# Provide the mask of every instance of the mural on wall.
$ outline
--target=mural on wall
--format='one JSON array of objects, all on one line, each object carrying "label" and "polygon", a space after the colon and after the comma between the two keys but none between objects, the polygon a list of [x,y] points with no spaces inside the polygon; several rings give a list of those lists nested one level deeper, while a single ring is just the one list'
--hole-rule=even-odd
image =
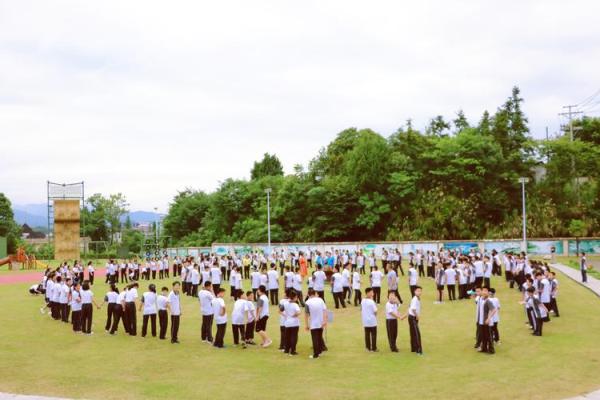
[{"label": "mural on wall", "polygon": [[461,254],[469,254],[472,249],[475,253],[479,251],[479,245],[475,242],[447,242],[443,244],[443,248],[450,251],[455,251]]},{"label": "mural on wall", "polygon": [[199,252],[197,248],[189,248],[188,251],[188,256],[195,257],[193,258],[198,258]]},{"label": "mural on wall", "polygon": [[418,249],[424,253],[428,251],[438,252],[438,243],[405,243],[400,246],[402,246],[402,254],[407,255],[411,252],[415,254]]},{"label": "mural on wall", "polygon": [[[588,254],[600,254],[600,240],[586,240],[584,239],[579,241],[579,251]],[[577,245],[576,240],[568,240],[568,248],[569,254],[575,255],[577,251]]]},{"label": "mural on wall", "polygon": [[484,249],[486,253],[491,253],[492,250],[496,250],[498,253],[505,254],[510,252],[516,254],[521,252],[521,242],[515,241],[498,241],[494,242],[484,242]]},{"label": "mural on wall", "polygon": [[376,257],[380,257],[385,249],[389,252],[393,251],[397,249],[401,250],[400,245],[392,243],[388,243],[386,244],[363,244],[362,247],[363,254],[368,256],[374,253]]},{"label": "mural on wall", "polygon": [[563,241],[527,241],[527,254],[540,255],[551,254],[553,246],[556,254],[563,254]]}]

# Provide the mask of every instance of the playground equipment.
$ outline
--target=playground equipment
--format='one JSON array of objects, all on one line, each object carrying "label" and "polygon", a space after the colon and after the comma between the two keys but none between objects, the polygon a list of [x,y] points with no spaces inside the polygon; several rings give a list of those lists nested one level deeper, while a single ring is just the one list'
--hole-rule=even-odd
[{"label": "playground equipment", "polygon": [[9,270],[14,270],[14,264],[21,264],[22,269],[35,269],[39,264],[36,259],[34,255],[27,255],[24,249],[20,247],[15,255],[11,255],[7,257],[0,259],[0,266],[8,265]]},{"label": "playground equipment", "polygon": [[71,184],[60,184],[47,181],[48,199],[48,231],[51,239],[54,243],[54,258],[60,260],[72,260],[80,258],[80,239],[81,235],[80,212],[85,200],[84,193],[84,182],[80,182]]}]

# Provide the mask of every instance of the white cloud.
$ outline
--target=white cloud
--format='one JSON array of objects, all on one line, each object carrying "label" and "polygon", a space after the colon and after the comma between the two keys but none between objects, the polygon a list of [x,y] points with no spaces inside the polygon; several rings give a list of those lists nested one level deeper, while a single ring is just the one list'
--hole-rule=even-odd
[{"label": "white cloud", "polygon": [[86,192],[124,192],[134,209],[150,209],[156,205],[164,211],[175,192],[188,186],[211,190],[226,177],[247,177],[253,161],[267,151],[277,153],[289,173],[295,163],[305,164],[341,130],[349,126],[370,127],[387,136],[411,117],[420,128],[436,113],[451,118],[460,107],[476,122],[485,108],[492,111],[509,95],[512,85],[520,85],[533,134],[542,138],[545,125],[557,132],[560,106],[579,101],[599,88],[600,28],[596,22],[600,3],[592,1],[510,1],[493,3],[477,1],[372,2],[336,1],[290,1],[156,2],[0,1],[0,139],[4,150],[0,160],[0,189],[16,203],[44,202],[46,179],[63,182],[86,180]]}]

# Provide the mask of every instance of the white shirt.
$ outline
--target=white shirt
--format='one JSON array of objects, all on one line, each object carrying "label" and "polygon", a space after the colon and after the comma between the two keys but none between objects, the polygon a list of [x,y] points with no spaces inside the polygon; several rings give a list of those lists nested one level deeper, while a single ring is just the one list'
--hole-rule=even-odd
[{"label": "white shirt", "polygon": [[110,304],[113,303],[113,304],[118,302],[119,293],[112,291],[108,292],[107,292],[105,296],[105,300]]},{"label": "white shirt", "polygon": [[300,325],[299,320],[300,307],[297,303],[288,301],[285,307],[285,311],[284,312],[286,317],[285,324],[285,328],[293,327],[297,327]]},{"label": "white shirt", "polygon": [[91,304],[92,302],[93,294],[94,293],[89,290],[83,290],[79,293],[81,294],[82,304]]},{"label": "white shirt", "polygon": [[361,303],[361,310],[362,322],[364,327],[377,327],[377,320],[376,316],[377,306],[373,300],[368,298],[364,298]]},{"label": "white shirt", "polygon": [[340,273],[338,272],[337,272],[332,275],[332,289],[334,293],[338,293],[343,291],[342,281],[342,277]]},{"label": "white shirt", "polygon": [[420,300],[417,296],[413,296],[411,300],[408,313],[413,316],[420,316]]},{"label": "white shirt", "polygon": [[251,285],[252,289],[258,289],[260,285],[260,279],[261,275],[259,272],[255,271],[254,271],[250,273],[251,279]]},{"label": "white shirt", "polygon": [[393,313],[397,313],[399,305],[396,303],[392,303],[388,301],[386,304],[385,308],[386,312],[386,319],[393,319],[391,320],[397,319],[395,315],[393,315]]},{"label": "white shirt", "polygon": [[540,296],[540,300],[544,303],[549,303],[551,300],[551,285],[547,278],[543,278],[541,281],[542,285],[543,283],[543,288],[541,293]]},{"label": "white shirt", "polygon": [[207,290],[203,289],[199,291],[198,296],[199,301],[202,315],[213,315],[212,301],[215,297],[213,293]]},{"label": "white shirt", "polygon": [[80,292],[75,291],[77,290],[72,290],[71,307],[72,311],[81,311],[82,307],[81,297]]},{"label": "white shirt", "polygon": [[374,270],[376,271],[371,272],[371,276],[372,286],[375,287],[381,287],[382,276],[383,276],[382,272],[378,270]]},{"label": "white shirt", "polygon": [[157,296],[157,306],[158,310],[166,310],[167,306],[167,296],[166,298],[163,294]]},{"label": "white shirt", "polygon": [[181,314],[180,300],[180,296],[173,291],[171,291],[168,296],[168,297],[167,301],[170,306],[171,314],[177,316]]},{"label": "white shirt", "polygon": [[157,297],[156,293],[152,292],[146,292],[142,294],[143,310],[143,315],[149,315],[156,314],[157,312],[156,301],[157,303]]},{"label": "white shirt", "polygon": [[325,273],[321,270],[314,272],[314,276],[313,274],[314,280],[313,287],[315,291],[323,291],[325,283],[326,277]]},{"label": "white shirt", "polygon": [[227,322],[227,314],[221,315],[221,313],[224,307],[225,307],[225,303],[224,299],[219,297],[216,297],[211,301],[212,311],[215,316],[215,323],[218,324],[223,324]]},{"label": "white shirt", "polygon": [[342,277],[342,286],[345,287],[349,287],[350,285],[350,272],[348,269],[344,268],[341,273]]},{"label": "white shirt", "polygon": [[191,270],[191,283],[194,285],[199,285],[200,281],[200,275],[199,271],[194,268],[194,269]]},{"label": "white shirt", "polygon": [[352,288],[355,290],[360,290],[361,288],[361,278],[359,272],[354,272],[352,276]]},{"label": "white shirt", "polygon": [[446,280],[446,284],[449,285],[455,285],[456,283],[456,271],[452,268],[448,268],[445,270]]},{"label": "white shirt", "polygon": [[137,289],[136,288],[132,288],[128,290],[125,295],[125,302],[134,302],[138,297]]},{"label": "white shirt", "polygon": [[231,317],[232,324],[237,325],[243,325],[245,320],[244,321],[244,316],[248,309],[248,304],[247,300],[241,299],[235,301]]},{"label": "white shirt", "polygon": [[492,319],[493,324],[494,323],[498,323],[500,319],[500,313],[499,315],[500,306],[500,302],[498,298],[495,297],[491,298],[492,297],[488,298],[491,300],[494,305],[495,309],[497,310],[495,314]]},{"label": "white shirt", "polygon": [[409,286],[416,286],[417,284],[418,279],[418,275],[417,271],[414,267],[410,267],[408,271],[409,279]]},{"label": "white shirt", "polygon": [[268,280],[268,288],[271,289],[277,289],[279,288],[278,283],[278,273],[277,271],[272,269],[267,272]]},{"label": "white shirt", "polygon": [[210,271],[211,271],[211,283],[214,284],[219,284],[220,286],[221,280],[221,274],[222,276],[221,270],[217,267],[212,267]]},{"label": "white shirt", "polygon": [[285,323],[286,317],[284,312],[280,312],[283,310],[285,310],[285,308],[289,302],[289,300],[285,298],[283,299],[281,299],[279,303],[279,307],[280,313],[279,312],[280,318],[280,326],[285,326]]},{"label": "white shirt", "polygon": [[325,302],[319,297],[315,296],[308,299],[305,303],[306,311],[309,315],[309,329],[318,329],[322,328],[324,322],[323,317],[324,317],[324,313],[327,309]]},{"label": "white shirt", "polygon": [[259,319],[269,315],[269,301],[268,297],[264,294],[260,295],[257,301],[257,304],[260,309]]}]

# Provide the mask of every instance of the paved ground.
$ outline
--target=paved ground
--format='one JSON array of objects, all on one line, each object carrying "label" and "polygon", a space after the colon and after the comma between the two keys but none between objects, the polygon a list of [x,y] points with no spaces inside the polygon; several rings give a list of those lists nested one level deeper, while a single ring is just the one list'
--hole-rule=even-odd
[{"label": "paved ground", "polygon": [[600,297],[600,280],[590,276],[587,277],[588,283],[581,283],[581,272],[577,270],[562,264],[550,264],[551,267],[561,272],[569,278],[575,281],[590,290],[594,293]]},{"label": "paved ground", "polygon": [[4,393],[0,393],[0,400],[68,400],[68,399],[52,397],[36,396],[23,395],[19,395]]}]

